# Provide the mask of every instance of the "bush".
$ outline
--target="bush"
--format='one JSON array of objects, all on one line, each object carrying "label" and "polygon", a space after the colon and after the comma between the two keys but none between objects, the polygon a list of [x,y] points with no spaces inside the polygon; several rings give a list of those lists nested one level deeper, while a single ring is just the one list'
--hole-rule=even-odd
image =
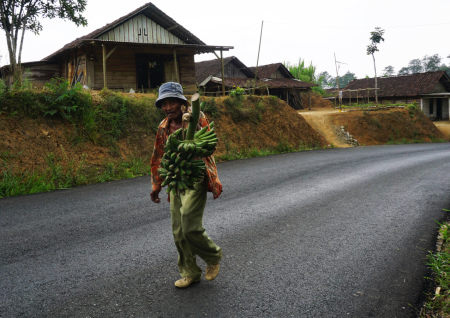
[{"label": "bush", "polygon": [[72,117],[79,118],[83,118],[85,113],[91,112],[92,107],[92,103],[90,95],[84,91],[80,83],[78,83],[72,87],[70,87],[69,82],[62,78],[51,79],[51,83],[46,83],[43,90],[42,98],[46,105],[44,115],[58,116],[62,118],[71,120]]}]

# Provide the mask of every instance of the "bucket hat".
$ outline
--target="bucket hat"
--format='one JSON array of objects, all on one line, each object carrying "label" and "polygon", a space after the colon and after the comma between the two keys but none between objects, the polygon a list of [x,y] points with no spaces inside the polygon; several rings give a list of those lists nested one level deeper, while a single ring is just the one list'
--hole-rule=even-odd
[{"label": "bucket hat", "polygon": [[179,83],[173,82],[168,82],[163,84],[162,84],[159,89],[159,95],[156,101],[155,100],[155,105],[157,108],[161,108],[161,104],[162,100],[170,97],[175,98],[182,100],[182,102],[185,106],[187,104],[187,100],[183,94],[183,90],[181,85]]}]

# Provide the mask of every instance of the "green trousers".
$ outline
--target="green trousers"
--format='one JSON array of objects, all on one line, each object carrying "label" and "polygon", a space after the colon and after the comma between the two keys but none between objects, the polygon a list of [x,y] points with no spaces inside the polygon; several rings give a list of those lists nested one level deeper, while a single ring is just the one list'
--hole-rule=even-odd
[{"label": "green trousers", "polygon": [[188,277],[194,279],[200,279],[202,272],[201,268],[196,264],[196,255],[205,261],[207,265],[217,264],[222,257],[222,251],[208,236],[203,226],[203,217],[207,196],[207,185],[205,180],[195,184],[195,190],[186,190],[184,195],[180,193],[180,196],[170,194],[170,206],[172,226],[172,231],[176,247],[178,251],[178,266],[181,277]]}]

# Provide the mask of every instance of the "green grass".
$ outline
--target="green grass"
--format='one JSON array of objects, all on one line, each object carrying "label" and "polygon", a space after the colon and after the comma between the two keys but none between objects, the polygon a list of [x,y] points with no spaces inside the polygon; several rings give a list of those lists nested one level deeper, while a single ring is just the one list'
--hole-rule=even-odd
[{"label": "green grass", "polygon": [[254,147],[249,149],[239,150],[235,148],[227,148],[226,153],[221,155],[215,156],[215,159],[220,162],[221,161],[228,161],[258,157],[277,154],[292,152],[296,152],[309,150],[318,149],[318,147],[311,145],[300,145],[296,148],[291,146],[284,142],[281,142],[275,147],[264,149],[258,149]]},{"label": "green grass", "polygon": [[[442,242],[441,248],[434,252],[429,252],[427,259],[427,265],[431,270],[432,274],[428,278],[431,282],[434,290],[427,295],[427,299],[419,315],[420,318],[427,318],[448,317],[450,314],[450,223],[439,223],[439,234],[438,241]],[[446,210],[445,211],[450,212],[450,210]]]},{"label": "green grass", "polygon": [[77,162],[55,157],[54,153],[48,153],[46,159],[47,166],[43,171],[21,172],[13,172],[9,166],[3,161],[5,167],[0,184],[0,198],[29,194],[44,192],[61,189],[65,189],[77,186],[135,177],[142,176],[150,174],[149,158],[143,158],[133,157],[124,160],[120,158],[113,160],[105,161],[102,165],[96,166],[88,166],[83,159]]}]

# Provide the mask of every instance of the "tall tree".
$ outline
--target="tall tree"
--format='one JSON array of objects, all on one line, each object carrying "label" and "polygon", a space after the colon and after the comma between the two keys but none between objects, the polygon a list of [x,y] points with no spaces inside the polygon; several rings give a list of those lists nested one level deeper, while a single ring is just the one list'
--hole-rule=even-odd
[{"label": "tall tree", "polygon": [[386,67],[385,67],[383,71],[383,76],[389,76],[387,77],[393,76],[395,72],[394,71],[394,67],[390,65]]},{"label": "tall tree", "polygon": [[432,71],[438,71],[442,65],[441,64],[442,58],[437,54],[435,54],[431,56],[426,55],[422,60],[423,68],[425,72]]},{"label": "tall tree", "polygon": [[385,31],[380,28],[381,27],[376,27],[374,31],[371,32],[371,36],[370,39],[371,43],[367,46],[367,53],[368,55],[372,55],[373,59],[375,75],[375,97],[376,105],[378,105],[377,86],[377,79],[376,66],[374,53],[378,51],[378,46],[382,40],[383,42],[384,40],[383,36]]},{"label": "tall tree", "polygon": [[414,74],[423,72],[423,70],[422,61],[419,59],[414,59],[410,61],[408,65],[409,72],[410,74]]},{"label": "tall tree", "polygon": [[[15,73],[15,77],[20,79],[20,67],[24,36],[27,30],[37,35],[43,28],[39,20],[41,18],[47,18],[51,19],[56,17],[73,22],[78,26],[82,25],[87,26],[87,20],[80,14],[85,10],[86,6],[87,0],[1,0],[0,5],[0,27],[5,31],[10,63],[10,71]],[[19,38],[20,43],[18,48]]]}]

